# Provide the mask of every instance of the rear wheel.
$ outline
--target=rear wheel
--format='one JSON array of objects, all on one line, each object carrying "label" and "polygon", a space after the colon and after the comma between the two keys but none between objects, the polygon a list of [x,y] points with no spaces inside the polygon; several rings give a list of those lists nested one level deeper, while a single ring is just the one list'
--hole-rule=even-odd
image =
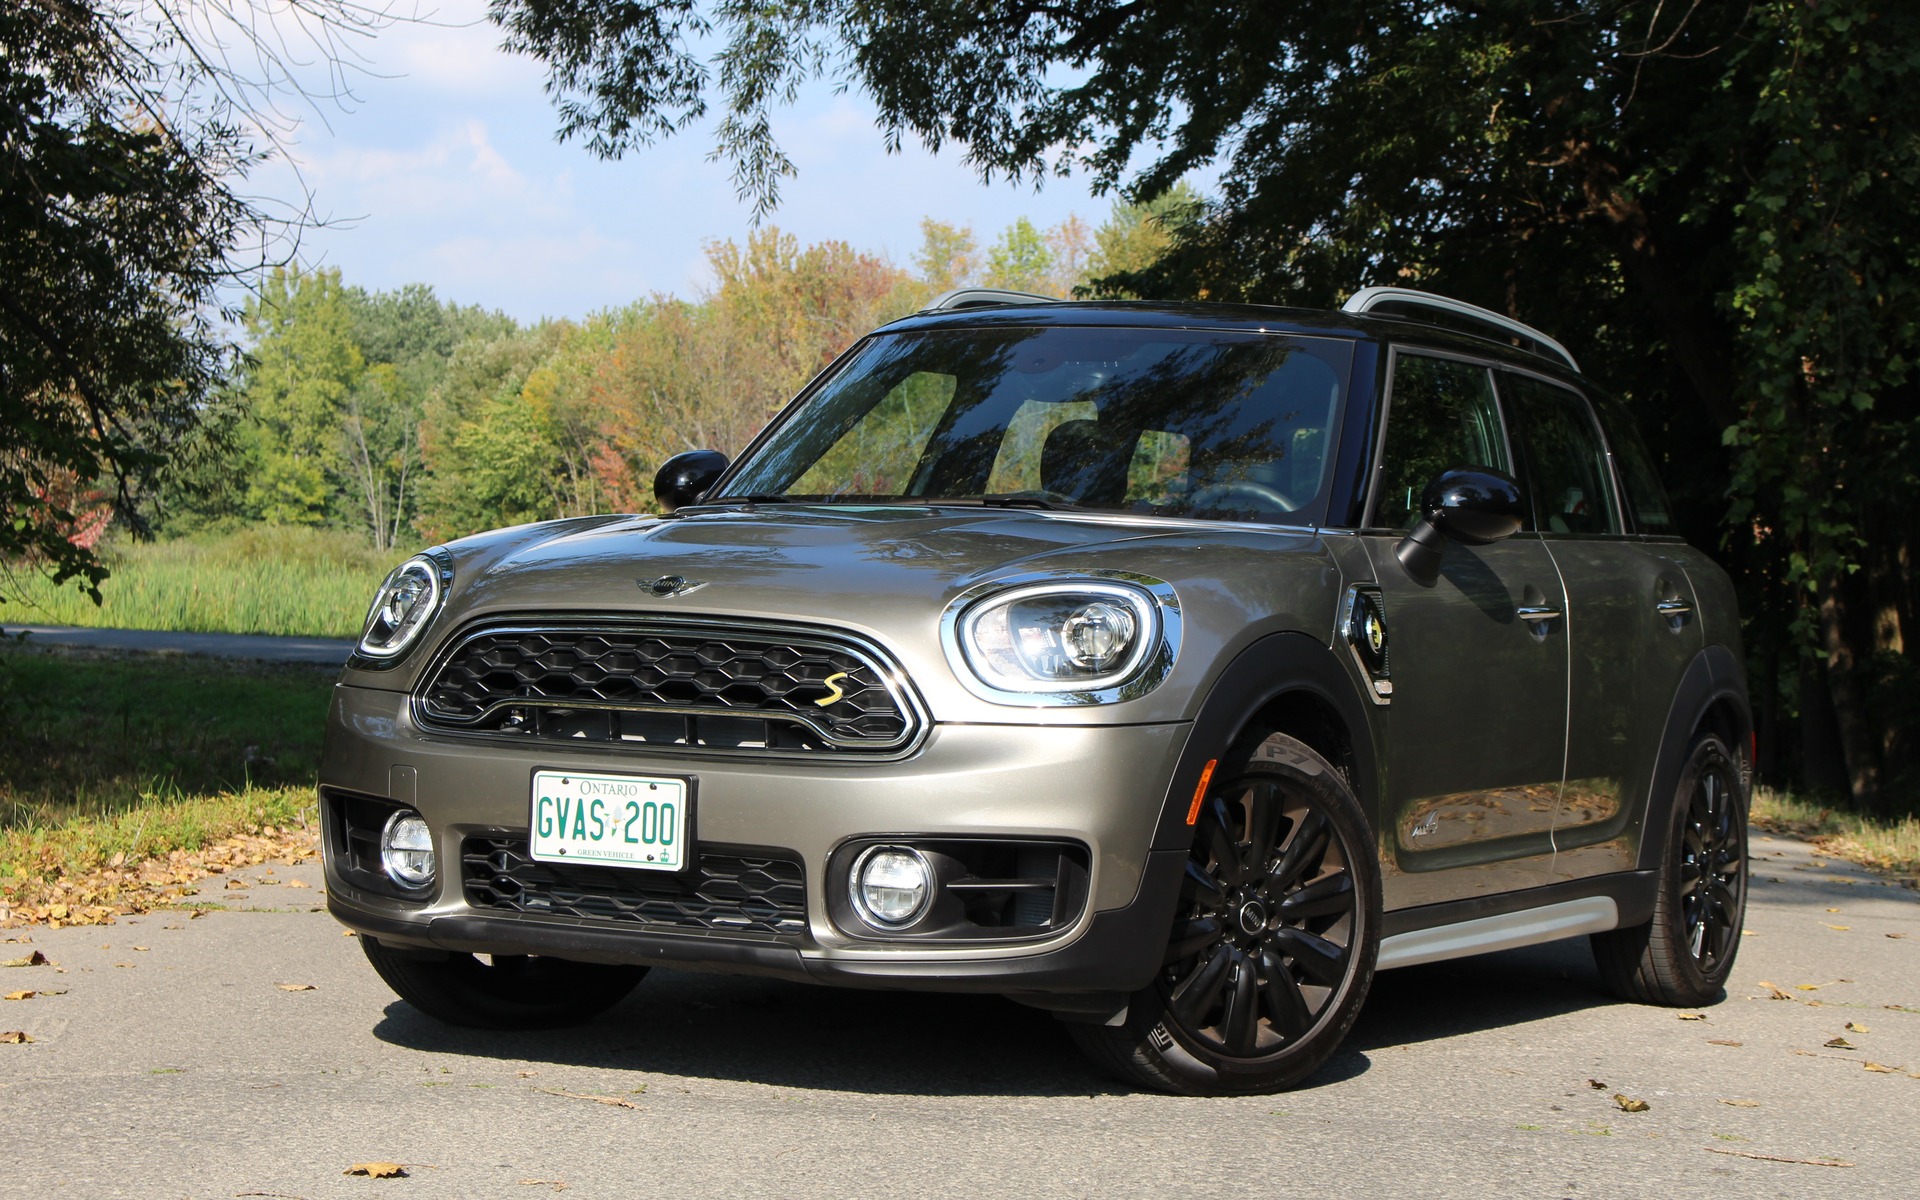
[{"label": "rear wheel", "polygon": [[470,954],[431,955],[385,946],[373,937],[360,938],[366,956],[382,979],[406,1002],[427,1015],[453,1025],[491,1029],[557,1028],[586,1022],[625,998],[647,973],[647,967],[595,964],[543,957],[494,955],[485,960]]},{"label": "rear wheel", "polygon": [[1694,743],[1680,778],[1662,862],[1654,915],[1646,924],[1596,935],[1591,939],[1602,978],[1610,990],[1627,999],[1668,1006],[1696,1006],[1720,999],[1739,947],[1744,916],[1747,878],[1747,798],[1734,757],[1720,737],[1707,733]]},{"label": "rear wheel", "polygon": [[1377,861],[1368,827],[1350,788],[1332,765],[1298,740],[1276,734],[1261,745],[1249,760],[1216,781],[1203,798],[1162,970],[1154,982],[1131,998],[1126,1018],[1117,1026],[1069,1025],[1078,1043],[1094,1060],[1132,1082],[1172,1093],[1207,1095],[1273,1092],[1298,1084],[1326,1061],[1346,1035],[1369,988],[1378,949],[1381,899]]}]

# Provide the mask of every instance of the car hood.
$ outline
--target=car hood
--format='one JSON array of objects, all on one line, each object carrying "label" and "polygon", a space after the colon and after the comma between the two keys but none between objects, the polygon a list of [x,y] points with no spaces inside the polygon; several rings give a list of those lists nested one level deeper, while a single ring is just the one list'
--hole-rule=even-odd
[{"label": "car hood", "polygon": [[[1050,511],[911,506],[763,505],[685,511],[670,518],[620,517],[557,522],[483,535],[448,546],[455,557],[453,588],[429,641],[483,620],[528,617],[664,615],[824,625],[859,633],[893,652],[938,719],[983,719],[979,704],[956,680],[939,644],[939,619],[953,599],[975,585],[1023,575],[1126,571],[1173,582],[1182,604],[1232,605],[1224,625],[1241,629],[1266,623],[1272,605],[1236,586],[1235,549],[1263,551],[1312,549],[1318,541],[1310,531],[1242,531],[1222,524]],[[406,670],[351,682],[406,688],[433,654],[425,645]]]}]

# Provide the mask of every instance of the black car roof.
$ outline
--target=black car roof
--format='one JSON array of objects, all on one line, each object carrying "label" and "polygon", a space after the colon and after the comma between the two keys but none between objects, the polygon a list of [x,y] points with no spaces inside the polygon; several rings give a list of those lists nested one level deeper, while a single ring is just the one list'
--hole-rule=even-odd
[{"label": "black car roof", "polygon": [[1064,301],[1040,304],[1007,304],[914,314],[884,326],[879,332],[931,331],[941,329],[1050,326],[1101,326],[1275,333],[1417,343],[1430,347],[1495,358],[1569,379],[1583,379],[1559,359],[1502,341],[1426,322],[1345,312],[1262,305],[1133,301]]}]

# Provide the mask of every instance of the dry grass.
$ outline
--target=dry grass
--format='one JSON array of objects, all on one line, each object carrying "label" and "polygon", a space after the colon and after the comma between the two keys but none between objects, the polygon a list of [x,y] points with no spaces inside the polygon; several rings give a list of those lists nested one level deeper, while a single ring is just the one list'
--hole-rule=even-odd
[{"label": "dry grass", "polygon": [[1826,853],[1899,878],[1910,887],[1920,887],[1920,818],[1910,816],[1897,820],[1880,820],[1812,803],[1768,788],[1757,788],[1753,799],[1752,824],[1761,829],[1808,839]]}]

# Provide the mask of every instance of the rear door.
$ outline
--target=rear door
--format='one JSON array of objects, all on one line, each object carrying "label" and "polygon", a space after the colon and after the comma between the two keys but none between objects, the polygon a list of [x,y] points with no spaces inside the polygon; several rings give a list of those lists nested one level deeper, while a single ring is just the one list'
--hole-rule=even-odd
[{"label": "rear door", "polygon": [[[1671,700],[1688,663],[1702,646],[1688,577],[1667,546],[1640,538],[1619,492],[1614,459],[1584,395],[1541,377],[1502,369],[1497,376],[1541,538],[1553,557],[1570,599],[1569,625],[1570,675],[1566,782],[1554,821],[1555,878],[1571,879],[1633,868],[1652,768]],[[1646,520],[1664,518],[1648,502]],[[1639,449],[1621,433],[1621,449]]]},{"label": "rear door", "polygon": [[1370,519],[1363,536],[1382,595],[1394,692],[1383,719],[1387,773],[1384,839],[1391,843],[1384,897],[1388,910],[1472,898],[1549,883],[1552,823],[1564,761],[1568,666],[1563,593],[1552,557],[1537,534],[1523,533],[1486,547],[1447,543],[1438,578],[1429,585],[1411,578],[1392,556],[1394,547],[1419,517],[1418,498],[1426,483],[1442,470],[1468,465],[1514,471],[1488,365],[1450,356],[1405,350],[1394,353]]}]

